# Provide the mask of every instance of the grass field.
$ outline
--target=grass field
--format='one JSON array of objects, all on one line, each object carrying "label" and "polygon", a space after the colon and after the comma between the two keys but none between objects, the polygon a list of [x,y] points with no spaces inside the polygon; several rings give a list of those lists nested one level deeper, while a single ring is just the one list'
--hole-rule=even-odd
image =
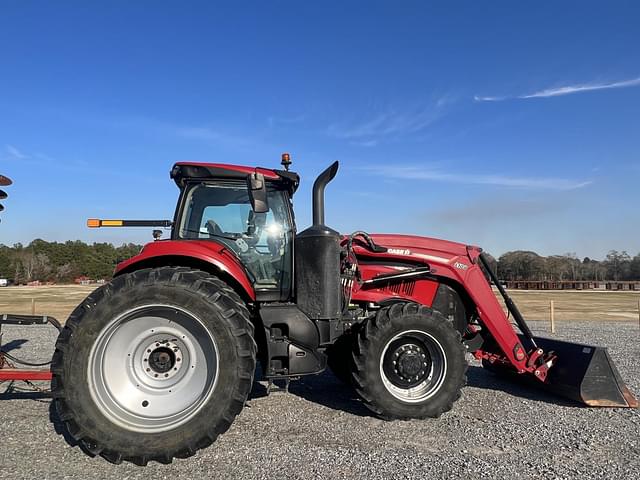
[{"label": "grass field", "polygon": [[555,316],[556,320],[586,321],[598,320],[605,321],[609,320],[616,321],[638,321],[638,303],[640,299],[640,292],[594,291],[532,291],[514,290],[509,293],[521,310],[525,318],[536,320],[544,320],[549,318],[549,301],[554,300]]},{"label": "grass field", "polygon": [[32,299],[35,299],[35,314],[50,315],[64,322],[73,309],[92,291],[96,288],[96,285],[83,286],[71,285],[58,285],[54,286],[25,287],[27,286],[0,288],[0,313],[32,314]]},{"label": "grass field", "polygon": [[[569,320],[638,321],[638,301],[640,301],[640,292],[580,291],[531,291],[515,290],[510,293],[526,318],[534,320],[545,320],[549,318],[549,301],[554,300],[557,321]],[[13,287],[0,288],[0,313],[31,313],[33,299],[35,299],[36,313],[52,315],[63,322],[72,310],[95,286],[60,285],[61,286]]]}]

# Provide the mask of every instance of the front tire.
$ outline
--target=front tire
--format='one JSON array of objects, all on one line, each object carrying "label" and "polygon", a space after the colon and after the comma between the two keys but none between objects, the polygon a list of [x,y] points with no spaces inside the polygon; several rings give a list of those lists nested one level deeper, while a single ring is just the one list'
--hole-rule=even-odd
[{"label": "front tire", "polygon": [[58,339],[52,363],[52,391],[57,412],[70,434],[89,454],[99,454],[114,464],[124,460],[145,466],[151,459],[167,464],[175,457],[185,458],[213,443],[218,435],[226,431],[242,408],[251,389],[255,367],[256,349],[248,310],[239,296],[224,283],[204,272],[180,267],[164,267],[142,270],[121,276],[92,293],[72,313]]},{"label": "front tire", "polygon": [[459,333],[442,314],[427,307],[412,303],[399,303],[381,309],[361,326],[353,355],[354,365],[353,379],[357,391],[368,408],[385,419],[402,419],[436,417],[451,409],[454,403],[461,395],[461,389],[466,382],[467,363],[465,357],[465,350]]}]

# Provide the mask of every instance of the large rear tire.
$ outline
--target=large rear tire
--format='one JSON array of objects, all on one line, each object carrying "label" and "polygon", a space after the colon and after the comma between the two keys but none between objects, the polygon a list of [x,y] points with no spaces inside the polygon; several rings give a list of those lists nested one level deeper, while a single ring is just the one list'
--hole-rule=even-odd
[{"label": "large rear tire", "polygon": [[189,457],[214,442],[219,435],[225,432],[242,409],[252,385],[256,359],[256,347],[248,311],[240,297],[223,282],[205,272],[179,267],[164,267],[142,270],[121,276],[90,294],[72,313],[58,339],[52,363],[52,391],[57,412],[69,433],[88,453],[102,456],[113,464],[126,461],[145,466],[151,459],[167,464],[175,457]]},{"label": "large rear tire", "polygon": [[356,390],[368,408],[385,419],[403,419],[437,417],[452,408],[453,404],[461,395],[461,388],[465,385],[467,365],[464,347],[459,333],[442,314],[427,307],[412,303],[398,303],[379,310],[375,317],[368,318],[360,328],[353,355],[354,365],[353,378]]}]

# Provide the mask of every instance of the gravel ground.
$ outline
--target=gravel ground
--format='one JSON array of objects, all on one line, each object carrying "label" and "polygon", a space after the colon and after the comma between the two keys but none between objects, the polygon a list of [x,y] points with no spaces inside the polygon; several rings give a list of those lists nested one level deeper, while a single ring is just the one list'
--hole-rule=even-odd
[{"label": "gravel ground", "polygon": [[[69,446],[50,421],[50,400],[40,395],[23,396],[5,392],[7,385],[0,385],[0,479],[38,478],[206,478],[365,478],[369,479],[449,477],[494,478],[640,478],[640,410],[582,408],[529,388],[504,382],[472,363],[469,369],[468,385],[453,410],[439,419],[404,422],[385,422],[371,416],[347,388],[327,372],[292,384],[290,393],[279,392],[266,396],[265,382],[256,382],[247,406],[228,432],[211,447],[186,460],[177,460],[170,466],[155,464],[142,468],[129,464],[114,466],[99,458],[92,458]],[[640,394],[640,331],[635,323],[562,322],[556,337],[606,346],[632,391]],[[33,358],[36,352],[45,357],[51,353],[54,337],[53,331],[44,327],[5,327],[5,342],[23,357]],[[545,335],[546,324],[531,322],[535,333]]]}]

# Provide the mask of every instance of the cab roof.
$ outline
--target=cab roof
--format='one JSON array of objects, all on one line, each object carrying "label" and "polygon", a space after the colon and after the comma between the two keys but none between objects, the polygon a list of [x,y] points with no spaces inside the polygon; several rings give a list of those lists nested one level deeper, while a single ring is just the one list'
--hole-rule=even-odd
[{"label": "cab roof", "polygon": [[291,193],[295,192],[299,184],[299,176],[295,172],[237,165],[216,163],[184,162],[178,162],[173,167],[170,173],[171,177],[181,189],[189,181],[201,181],[209,179],[246,179],[248,175],[255,172],[264,175],[265,179],[270,181],[281,182],[290,189]]}]

